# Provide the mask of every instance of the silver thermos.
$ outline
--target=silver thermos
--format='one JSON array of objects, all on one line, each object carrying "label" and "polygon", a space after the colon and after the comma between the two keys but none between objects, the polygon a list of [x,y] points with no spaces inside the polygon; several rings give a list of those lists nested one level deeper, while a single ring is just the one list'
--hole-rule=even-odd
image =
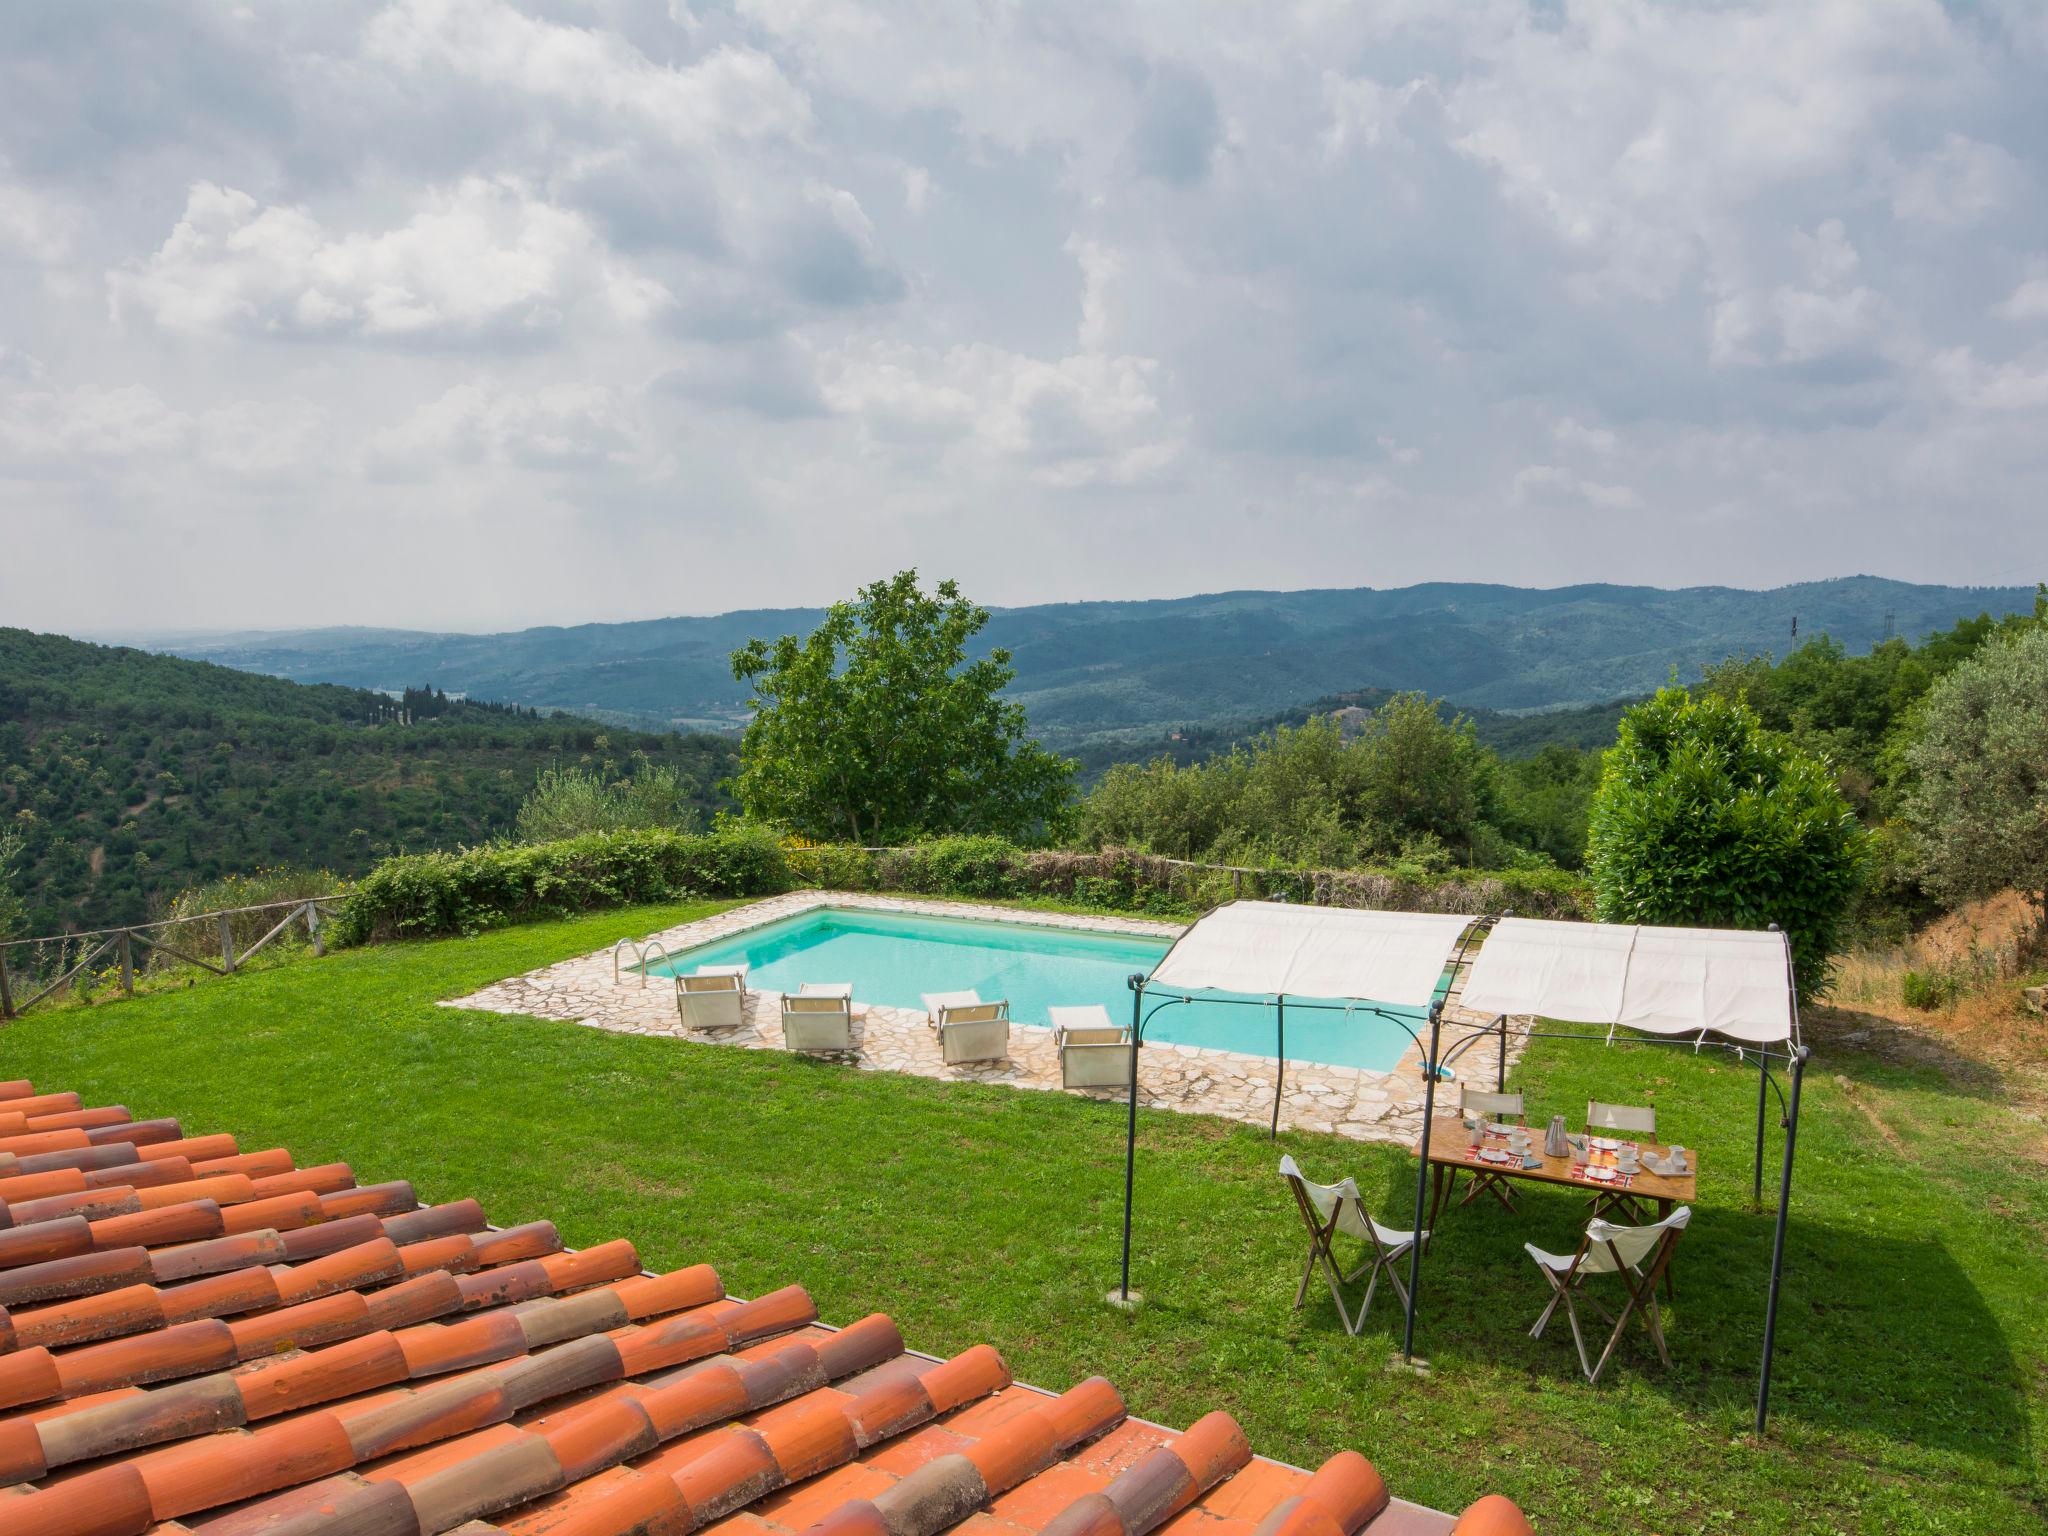
[{"label": "silver thermos", "polygon": [[1546,1155],[1553,1158],[1560,1158],[1569,1154],[1569,1144],[1565,1118],[1561,1115],[1554,1115],[1550,1123],[1545,1142]]}]

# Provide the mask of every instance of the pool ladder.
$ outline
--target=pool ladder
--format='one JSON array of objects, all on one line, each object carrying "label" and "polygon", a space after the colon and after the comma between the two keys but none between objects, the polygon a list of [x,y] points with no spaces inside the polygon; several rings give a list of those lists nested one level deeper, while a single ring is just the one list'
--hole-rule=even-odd
[{"label": "pool ladder", "polygon": [[647,967],[657,953],[665,963],[673,958],[658,938],[652,937],[639,941],[622,937],[612,948],[615,987],[620,985],[620,954],[623,949],[633,954],[633,967],[639,971],[641,988],[647,985]]}]

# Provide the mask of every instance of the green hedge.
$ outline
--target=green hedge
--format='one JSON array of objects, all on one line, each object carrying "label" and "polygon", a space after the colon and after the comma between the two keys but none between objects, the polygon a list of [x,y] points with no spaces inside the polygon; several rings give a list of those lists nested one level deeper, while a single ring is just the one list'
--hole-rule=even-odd
[{"label": "green hedge", "polygon": [[1193,869],[1131,850],[1072,851],[1027,849],[993,837],[960,837],[877,851],[839,846],[787,850],[767,830],[731,825],[702,835],[643,829],[527,845],[504,845],[387,858],[351,889],[333,933],[341,944],[471,933],[508,923],[691,896],[740,897],[766,895],[797,888],[902,892],[972,899],[1048,899],[1169,917],[1190,917],[1237,896],[1399,910],[1578,918],[1590,916],[1590,891],[1575,875],[1553,870],[1427,874],[1416,871],[1244,871]]},{"label": "green hedge", "polygon": [[790,875],[796,885],[845,890],[880,890],[984,899],[1041,897],[1164,916],[1193,916],[1233,897],[1274,898],[1338,906],[1473,914],[1511,910],[1522,916],[1570,919],[1590,918],[1592,895],[1581,876],[1554,869],[1428,873],[1411,870],[1226,870],[1192,868],[1132,850],[1070,851],[1024,849],[997,838],[961,837],[878,851],[831,847],[788,852]]},{"label": "green hedge", "polygon": [[351,890],[335,926],[336,941],[346,944],[472,933],[504,924],[619,906],[703,896],[727,897],[765,895],[789,889],[792,877],[774,834],[763,830],[733,826],[701,835],[649,829],[600,834],[529,845],[492,845],[462,850],[399,856],[382,861]]}]

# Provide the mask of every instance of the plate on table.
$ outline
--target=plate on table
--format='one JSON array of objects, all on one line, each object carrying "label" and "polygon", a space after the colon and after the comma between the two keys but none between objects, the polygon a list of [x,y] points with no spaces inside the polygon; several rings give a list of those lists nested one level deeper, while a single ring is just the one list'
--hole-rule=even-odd
[{"label": "plate on table", "polygon": [[1504,1165],[1517,1160],[1512,1154],[1504,1150],[1495,1148],[1484,1148],[1479,1153],[1480,1160],[1488,1163]]},{"label": "plate on table", "polygon": [[1589,1166],[1584,1169],[1584,1176],[1593,1181],[1605,1183],[1611,1182],[1618,1176],[1614,1169],[1598,1166]]},{"label": "plate on table", "polygon": [[1622,1144],[1618,1139],[1594,1136],[1588,1138],[1588,1143],[1592,1148],[1603,1151],[1614,1151],[1620,1148]]}]

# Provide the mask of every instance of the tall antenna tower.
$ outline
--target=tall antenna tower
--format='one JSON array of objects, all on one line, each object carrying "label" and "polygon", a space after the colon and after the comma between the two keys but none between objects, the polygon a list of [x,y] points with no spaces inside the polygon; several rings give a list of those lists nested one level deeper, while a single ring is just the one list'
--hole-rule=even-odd
[{"label": "tall antenna tower", "polygon": [[1893,638],[1895,630],[1895,612],[1889,608],[1884,612],[1883,631],[1883,639],[1887,641]]}]

